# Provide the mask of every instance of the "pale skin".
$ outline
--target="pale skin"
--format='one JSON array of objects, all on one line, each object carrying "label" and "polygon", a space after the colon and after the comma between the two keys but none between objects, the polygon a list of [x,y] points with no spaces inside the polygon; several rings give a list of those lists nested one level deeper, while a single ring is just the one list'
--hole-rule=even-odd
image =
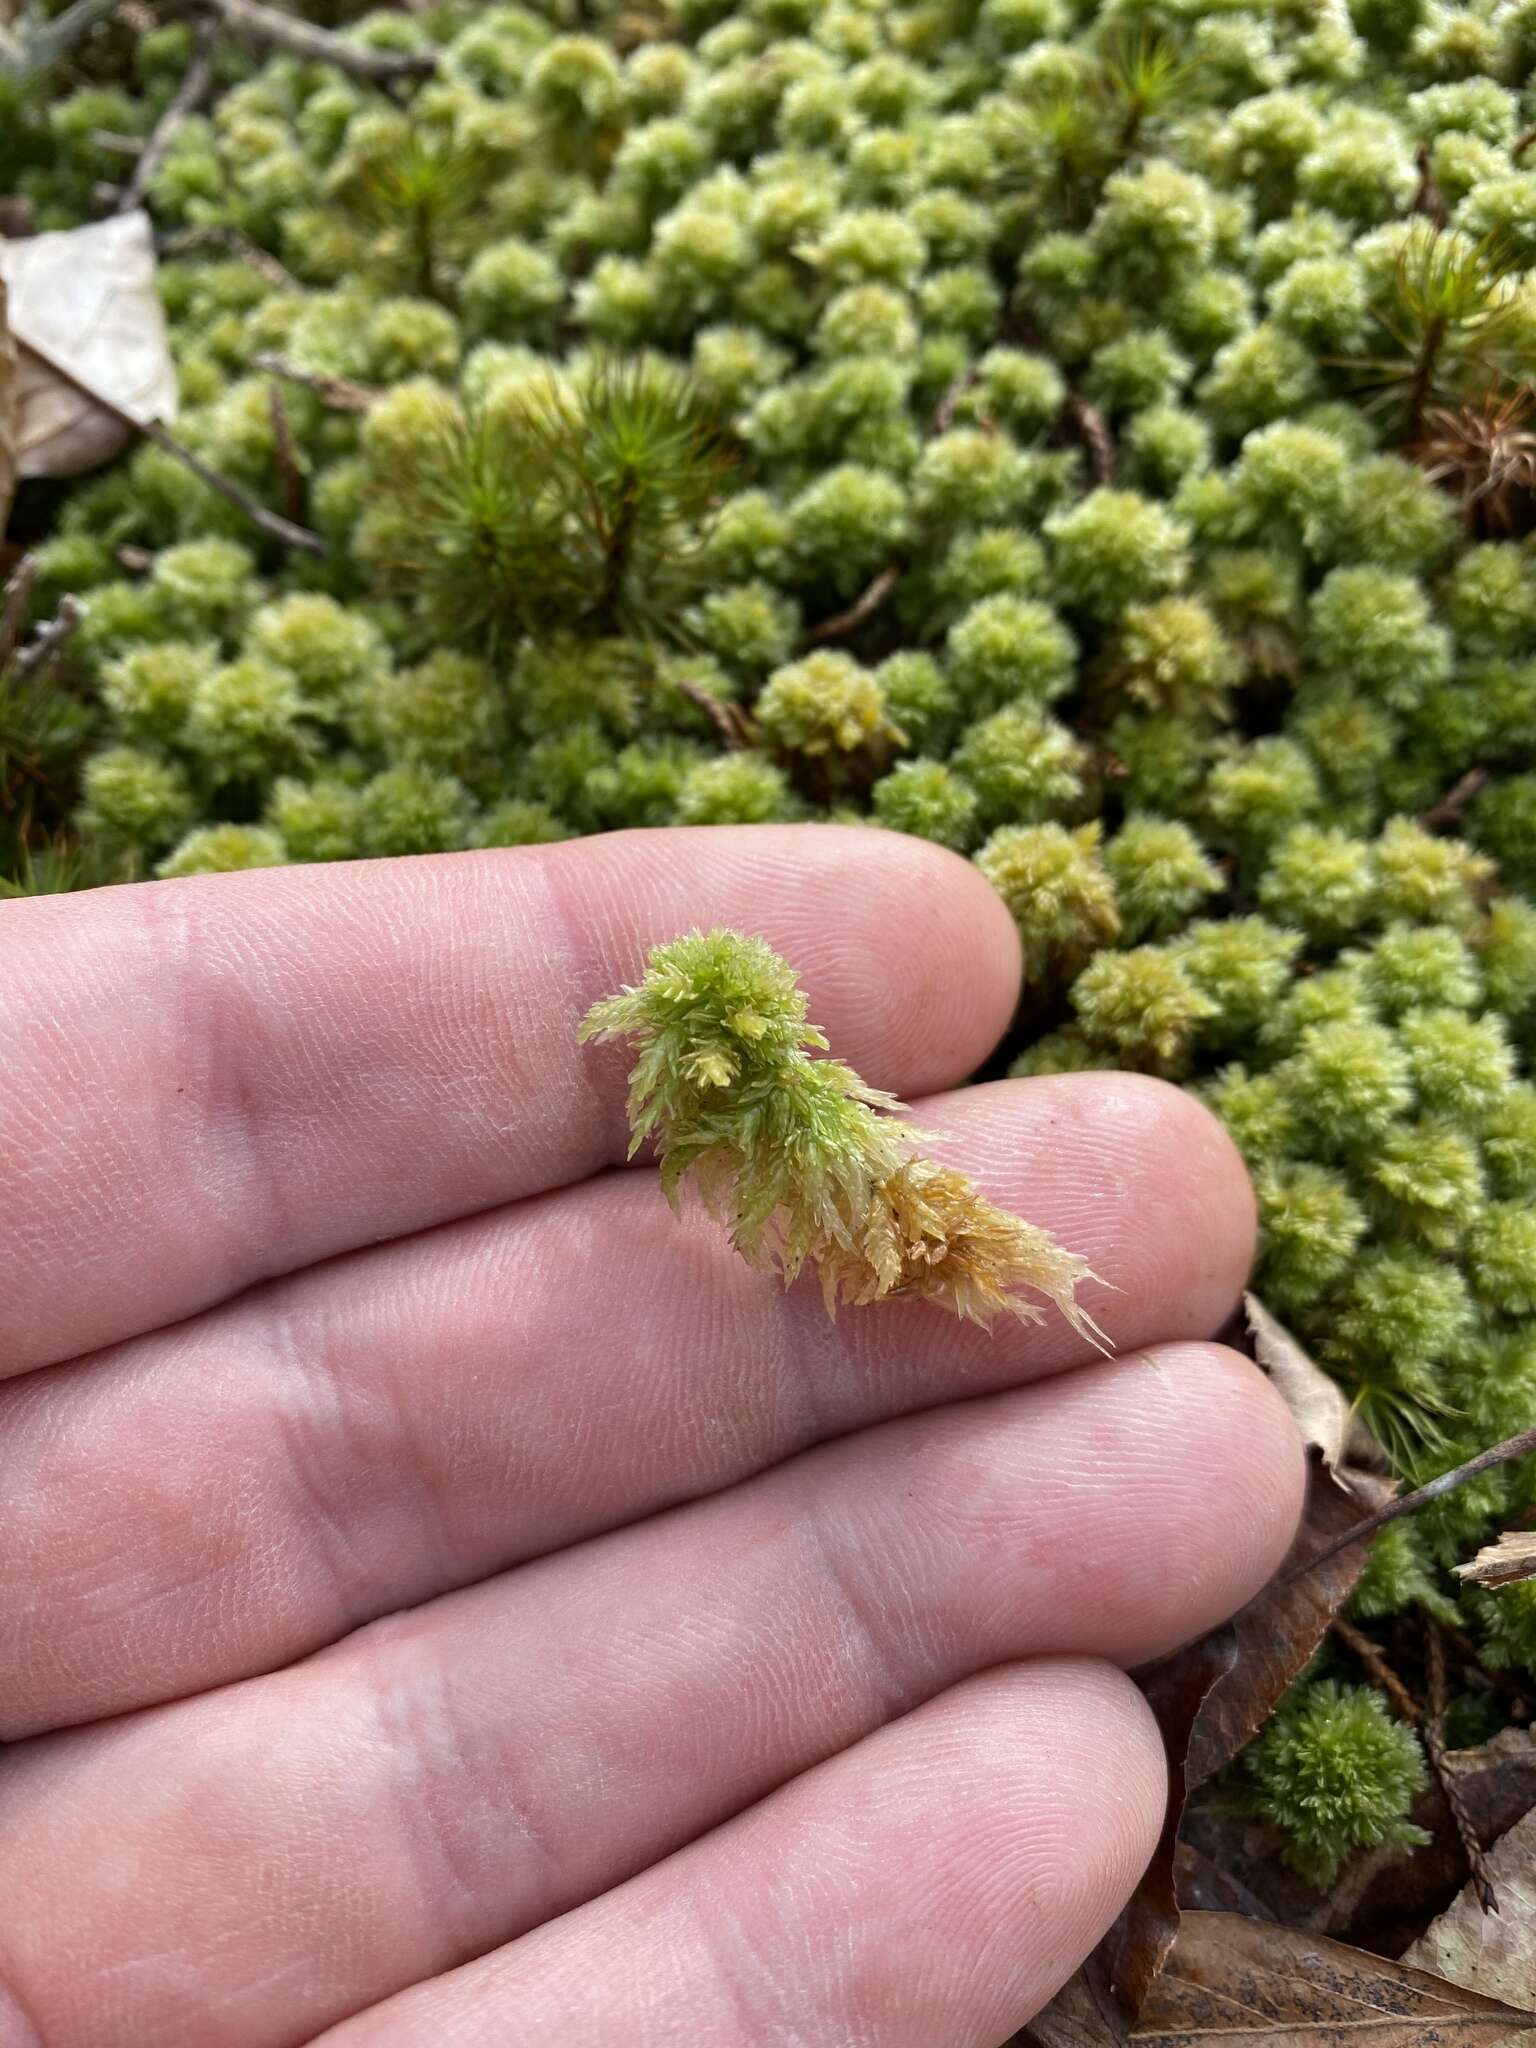
[{"label": "pale skin", "polygon": [[[1255,1212],[1240,1161],[1212,1119],[1167,1085],[1117,1074],[957,1087],[1004,1032],[1018,996],[1018,949],[1008,914],[969,865],[922,843],[859,829],[769,827],[620,835],[559,847],[145,885],[0,908],[0,1448],[0,2025],[2,2048],[994,2048],[1060,1984],[1117,1912],[1156,1841],[1165,1791],[1159,1736],[1126,1670],[1212,1625],[1259,1588],[1286,1551],[1300,1504],[1303,1459],[1283,1408],[1251,1365],[1215,1344],[1251,1262]],[[983,1333],[910,1302],[825,1317],[813,1281],[786,1292],[736,1259],[705,1217],[669,1215],[649,1165],[625,1166],[624,1048],[575,1045],[586,1006],[638,974],[651,943],[716,923],[757,931],[794,963],[835,1052],[906,1100],[992,1198],[1049,1228],[1113,1284],[1084,1294],[1119,1355],[1101,1359],[1058,1319]]]}]

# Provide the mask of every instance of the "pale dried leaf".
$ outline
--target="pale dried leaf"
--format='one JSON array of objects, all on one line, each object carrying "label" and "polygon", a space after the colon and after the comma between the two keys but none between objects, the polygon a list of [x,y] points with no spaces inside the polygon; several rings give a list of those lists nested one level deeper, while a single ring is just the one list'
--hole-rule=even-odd
[{"label": "pale dried leaf", "polygon": [[1499,1914],[1484,1914],[1471,1882],[1403,1956],[1404,1963],[1433,1971],[1468,1990],[1522,2007],[1536,2007],[1536,1814],[1533,1810],[1499,1840],[1487,1854],[1488,1873],[1498,1893]]},{"label": "pale dried leaf", "polygon": [[156,261],[149,217],[132,211],[76,229],[0,241],[0,278],[9,286],[11,330],[21,345],[19,475],[70,476],[109,461],[133,439],[131,428],[45,366],[29,351],[29,342],[138,422],[169,421],[176,411],[176,380],[156,284]]},{"label": "pale dried leaf", "polygon": [[1536,2028],[1536,2014],[1405,1963],[1395,1963],[1320,1936],[1227,1913],[1186,1913],[1166,1968],[1153,1987],[1131,2040],[1134,2048],[1214,2048],[1222,2042],[1262,2044],[1262,2048],[1367,2048],[1494,2048],[1510,2034]]},{"label": "pale dried leaf", "polygon": [[1458,1578],[1489,1588],[1498,1588],[1536,1577],[1536,1531],[1512,1531],[1504,1533],[1492,1544],[1481,1550],[1471,1562],[1454,1568]]},{"label": "pale dried leaf", "polygon": [[1380,1447],[1355,1412],[1341,1387],[1317,1365],[1300,1341],[1269,1311],[1255,1293],[1244,1295],[1244,1306],[1256,1358],[1287,1405],[1306,1445],[1319,1451],[1326,1469],[1342,1486],[1351,1484],[1345,1461],[1382,1470],[1387,1463]]},{"label": "pale dried leaf", "polygon": [[18,470],[18,422],[16,350],[7,320],[7,296],[4,281],[0,276],[0,535],[4,531],[14,493]]},{"label": "pale dried leaf", "polygon": [[1116,2003],[1103,1981],[1102,1964],[1092,1956],[1010,2044],[1010,2048],[1125,2048],[1128,2036]]}]

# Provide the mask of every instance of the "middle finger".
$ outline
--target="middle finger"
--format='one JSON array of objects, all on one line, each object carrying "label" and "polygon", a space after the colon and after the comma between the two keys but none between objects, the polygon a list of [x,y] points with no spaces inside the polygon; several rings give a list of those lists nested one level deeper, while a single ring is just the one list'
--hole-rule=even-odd
[{"label": "middle finger", "polygon": [[[1061,1320],[987,1334],[911,1302],[827,1318],[814,1285],[789,1291],[738,1261],[710,1222],[670,1216],[651,1174],[628,1172],[337,1260],[173,1328],[0,1387],[7,1498],[0,1524],[0,1740],[106,1715],[279,1667],[369,1619],[737,1479],[823,1439],[928,1404],[1017,1384],[1092,1355]],[[949,1155],[982,1179],[990,1195],[1055,1232],[1117,1290],[1091,1288],[1088,1304],[1119,1347],[1215,1332],[1233,1306],[1252,1252],[1252,1201],[1236,1153],[1212,1118],[1182,1092],[1135,1076],[1104,1074],[996,1084],[919,1106],[920,1121],[949,1128]]]}]

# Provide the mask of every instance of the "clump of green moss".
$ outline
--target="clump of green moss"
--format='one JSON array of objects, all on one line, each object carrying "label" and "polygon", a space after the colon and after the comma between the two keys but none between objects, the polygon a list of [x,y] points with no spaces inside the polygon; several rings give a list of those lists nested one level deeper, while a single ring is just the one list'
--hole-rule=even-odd
[{"label": "clump of green moss", "polygon": [[1081,1332],[1099,1341],[1094,1325],[1076,1299],[1089,1267],[1037,1227],[996,1208],[965,1175],[920,1155],[917,1132],[894,1114],[899,1105],[835,1058],[810,1058],[808,1049],[827,1050],[789,965],[761,940],[719,928],[653,948],[642,982],[594,1006],[582,1025],[582,1039],[625,1037],[639,1053],[630,1077],[631,1151],[655,1139],[663,1188],[674,1203],[690,1178],[743,1257],[779,1269],[787,1286],[808,1262],[818,1270],[827,1309],[904,1297],[931,1301],[984,1326],[1004,1311],[1023,1321],[1042,1321],[1043,1311],[1022,1289],[1043,1295]]}]

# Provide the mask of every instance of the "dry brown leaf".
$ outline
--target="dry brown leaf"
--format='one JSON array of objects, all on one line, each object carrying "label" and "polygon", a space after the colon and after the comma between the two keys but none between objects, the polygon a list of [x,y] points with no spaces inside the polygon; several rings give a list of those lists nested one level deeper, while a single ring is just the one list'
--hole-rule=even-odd
[{"label": "dry brown leaf", "polygon": [[1489,1875],[1497,1890],[1500,1908],[1497,1916],[1483,1912],[1474,1885],[1470,1883],[1401,1958],[1405,1964],[1431,1970],[1470,1991],[1505,2000],[1518,2007],[1536,2007],[1536,1811],[1532,1811],[1499,1840],[1487,1857]]},{"label": "dry brown leaf", "polygon": [[18,423],[16,350],[7,319],[7,296],[4,280],[0,276],[0,535],[4,532],[14,494],[18,471]]},{"label": "dry brown leaf", "polygon": [[1314,1465],[1304,1522],[1284,1571],[1232,1621],[1137,1675],[1162,1731],[1169,1758],[1169,1802],[1162,1838],[1136,1892],[1101,1947],[1108,1980],[1127,2018],[1134,2021],[1176,1938],[1180,1922],[1175,1869],[1178,1835],[1187,1796],[1229,1762],[1263,1726],[1294,1678],[1311,1657],[1364,1567],[1365,1545],[1353,1545],[1286,1584],[1286,1573],[1326,1550],[1337,1537],[1392,1496],[1393,1484],[1369,1472],[1344,1467],[1336,1483],[1323,1480]]},{"label": "dry brown leaf", "polygon": [[1363,1515],[1385,1504],[1396,1490],[1391,1482],[1369,1472],[1347,1467],[1340,1486],[1319,1484],[1314,1470],[1304,1522],[1284,1570],[1229,1625],[1237,1636],[1238,1652],[1230,1671],[1213,1686],[1197,1719],[1186,1762],[1187,1783],[1192,1790],[1229,1762],[1263,1726],[1276,1704],[1317,1647],[1363,1571],[1367,1545],[1352,1545],[1287,1585],[1286,1576],[1332,1544]]},{"label": "dry brown leaf", "polygon": [[1536,1531],[1511,1530],[1504,1533],[1492,1544],[1481,1550],[1471,1562],[1454,1568],[1458,1578],[1489,1588],[1498,1588],[1536,1577]]},{"label": "dry brown leaf", "polygon": [[1306,1445],[1319,1451],[1326,1469],[1342,1486],[1350,1483],[1350,1465],[1384,1468],[1386,1461],[1379,1445],[1354,1410],[1341,1387],[1317,1365],[1303,1345],[1266,1307],[1255,1293],[1244,1295],[1244,1307],[1256,1359],[1286,1403]]},{"label": "dry brown leaf", "polygon": [[1259,2043],[1264,2048],[1347,2048],[1352,2041],[1371,2048],[1493,2048],[1512,2033],[1536,2028],[1536,2013],[1403,1963],[1395,1963],[1320,1936],[1233,1914],[1196,1912],[1185,1915],[1178,1940],[1131,2037],[1133,2048],[1214,2048],[1222,2042]]},{"label": "dry brown leaf", "polygon": [[1125,2022],[1106,1984],[1100,1959],[1091,1957],[1017,2036],[1010,2048],[1125,2048],[1128,2038]]},{"label": "dry brown leaf", "polygon": [[133,211],[76,229],[0,241],[0,278],[9,287],[9,320],[20,349],[18,473],[22,476],[69,476],[110,461],[132,440],[131,428],[37,360],[28,344],[63,366],[138,422],[169,421],[176,411],[176,383],[157,286],[154,245],[148,215]]}]

